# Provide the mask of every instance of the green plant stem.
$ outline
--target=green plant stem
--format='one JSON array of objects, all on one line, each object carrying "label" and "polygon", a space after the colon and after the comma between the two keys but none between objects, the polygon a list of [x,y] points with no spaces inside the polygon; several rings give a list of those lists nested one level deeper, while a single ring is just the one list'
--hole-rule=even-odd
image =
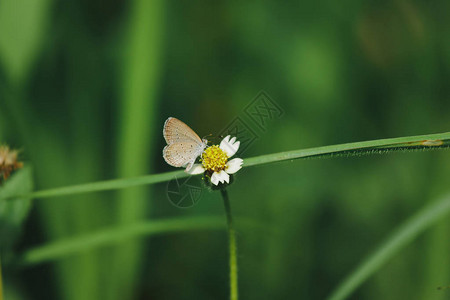
[{"label": "green plant stem", "polygon": [[[450,147],[450,132],[445,133],[414,136],[374,140],[334,145],[305,149],[289,151],[272,154],[263,155],[247,159],[243,162],[245,167],[251,166],[289,160],[305,158],[318,158],[340,156],[358,156],[372,154],[381,154],[393,152],[403,151],[426,150],[448,148]],[[428,143],[423,144],[426,140]]]},{"label": "green plant stem", "polygon": [[221,193],[223,198],[224,204],[227,220],[228,229],[229,249],[229,257],[230,279],[230,300],[238,300],[238,272],[237,255],[237,251],[236,238],[235,231],[233,226],[231,210],[228,194],[226,190],[222,188]]},{"label": "green plant stem", "polygon": [[373,254],[366,259],[332,292],[328,299],[331,300],[339,300],[348,298],[360,285],[380,268],[404,247],[412,242],[417,235],[450,213],[450,193],[438,201],[431,204],[421,210],[415,215],[402,224],[398,229],[394,231],[390,238],[381,244],[379,248],[375,250]]},{"label": "green plant stem", "polygon": [[130,239],[148,235],[182,232],[194,230],[215,230],[224,228],[223,221],[217,217],[186,217],[182,218],[166,219],[159,220],[143,221],[128,225],[117,226],[82,235],[76,237],[60,239],[54,242],[48,243],[42,246],[38,246],[27,251],[17,259],[18,266],[29,266],[49,261],[56,260],[74,254],[87,251],[95,248],[118,244]]},{"label": "green plant stem", "polygon": [[[121,243],[130,239],[156,235],[161,234],[167,234],[199,230],[220,230],[224,229],[225,225],[222,218],[211,216],[197,216],[193,217],[172,218],[137,222],[132,224],[111,227],[80,235],[61,239],[31,248],[13,259],[16,264],[21,267],[28,267],[43,263],[50,262],[62,259],[72,255],[98,248],[105,247]],[[267,234],[267,226],[250,218],[241,218],[240,221],[241,226],[266,234]],[[271,228],[272,234],[279,234],[275,229]]]},{"label": "green plant stem", "polygon": [[3,289],[2,276],[1,263],[1,259],[0,262],[0,300],[3,300]]},{"label": "green plant stem", "polygon": [[[265,155],[244,159],[243,167],[247,167],[289,160],[308,158],[315,158],[339,156],[360,156],[366,154],[377,154],[394,152],[398,151],[442,149],[450,147],[450,132],[445,133],[424,135],[366,141],[320,147],[283,152]],[[28,194],[23,194],[8,198],[9,199],[18,197],[25,198],[42,198],[102,191],[123,189],[143,185],[153,184],[168,181],[176,178],[180,179],[191,175],[181,171],[176,171],[149,175],[131,178],[116,179],[55,188],[38,191]],[[423,144],[425,140],[431,142]]]}]

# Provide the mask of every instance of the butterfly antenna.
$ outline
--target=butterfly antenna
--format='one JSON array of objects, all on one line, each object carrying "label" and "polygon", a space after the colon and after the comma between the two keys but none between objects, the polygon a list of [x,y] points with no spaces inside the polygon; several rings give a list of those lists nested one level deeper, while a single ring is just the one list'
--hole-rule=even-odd
[{"label": "butterfly antenna", "polygon": [[211,133],[209,134],[205,136],[204,135],[202,139],[206,139],[208,141],[206,138],[207,137],[213,136],[213,134]]}]

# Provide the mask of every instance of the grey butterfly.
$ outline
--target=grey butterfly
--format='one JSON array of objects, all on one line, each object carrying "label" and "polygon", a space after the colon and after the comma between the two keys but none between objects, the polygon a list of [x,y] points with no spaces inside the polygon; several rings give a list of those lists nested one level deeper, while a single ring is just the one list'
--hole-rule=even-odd
[{"label": "grey butterfly", "polygon": [[163,157],[168,164],[175,167],[186,167],[186,171],[190,170],[198,157],[202,154],[207,145],[207,139],[202,139],[187,125],[183,122],[173,117],[169,117],[165,122],[163,130],[163,135],[167,143],[163,150]]}]

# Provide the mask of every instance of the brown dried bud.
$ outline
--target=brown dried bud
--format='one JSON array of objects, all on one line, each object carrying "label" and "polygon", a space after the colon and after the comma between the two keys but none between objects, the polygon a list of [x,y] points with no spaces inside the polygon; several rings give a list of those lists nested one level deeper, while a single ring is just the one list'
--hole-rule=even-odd
[{"label": "brown dried bud", "polygon": [[22,167],[23,163],[17,161],[18,155],[18,150],[11,150],[8,146],[4,145],[0,146],[0,182],[2,182],[8,178],[13,171]]}]

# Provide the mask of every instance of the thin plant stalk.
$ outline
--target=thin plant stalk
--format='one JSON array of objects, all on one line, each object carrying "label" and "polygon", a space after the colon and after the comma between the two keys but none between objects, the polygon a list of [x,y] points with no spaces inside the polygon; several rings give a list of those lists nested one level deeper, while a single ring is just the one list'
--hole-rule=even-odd
[{"label": "thin plant stalk", "polygon": [[222,188],[221,193],[223,198],[224,204],[227,220],[228,229],[229,249],[229,257],[230,279],[230,300],[238,300],[238,276],[237,253],[236,238],[235,231],[233,226],[231,210],[228,194],[226,190]]},{"label": "thin plant stalk", "polygon": [[[275,153],[244,159],[243,167],[248,167],[284,161],[291,161],[297,159],[334,157],[339,156],[357,156],[373,154],[380,154],[401,151],[427,150],[438,149],[448,149],[450,146],[450,131],[446,133],[423,135],[367,141],[326,146]],[[124,189],[142,185],[147,185],[169,181],[175,178],[179,179],[190,176],[190,175],[183,171],[173,171],[164,173],[148,175],[137,177],[115,179],[103,181],[53,188],[45,190],[36,191],[32,193],[18,195],[9,197],[9,199],[16,198],[44,198],[60,196],[103,191]]]},{"label": "thin plant stalk", "polygon": [[96,248],[126,243],[130,240],[145,236],[151,236],[159,234],[166,234],[190,231],[195,230],[215,230],[224,229],[223,221],[220,217],[206,216],[204,217],[199,216],[195,217],[173,218],[168,219],[150,220],[142,221],[127,225],[122,225],[96,231],[73,237],[61,239],[38,246],[28,250],[16,259],[19,266],[30,266],[41,263],[55,260],[65,258],[70,255],[74,255],[80,252],[87,252]]},{"label": "thin plant stalk", "polygon": [[1,264],[1,259],[0,262],[0,300],[3,300],[3,292],[2,279]]},{"label": "thin plant stalk", "polygon": [[[223,219],[215,216],[197,216],[190,217],[150,220],[143,221],[128,225],[123,225],[106,228],[77,236],[60,239],[42,244],[27,250],[14,259],[14,263],[19,267],[28,267],[48,262],[64,259],[82,252],[90,251],[93,249],[114,245],[126,242],[131,239],[150,237],[156,235],[171,234],[196,230],[221,230],[226,228],[226,224],[223,223]],[[267,228],[261,223],[251,218],[240,218],[240,223],[242,227],[251,228],[259,232],[267,233]]]}]

